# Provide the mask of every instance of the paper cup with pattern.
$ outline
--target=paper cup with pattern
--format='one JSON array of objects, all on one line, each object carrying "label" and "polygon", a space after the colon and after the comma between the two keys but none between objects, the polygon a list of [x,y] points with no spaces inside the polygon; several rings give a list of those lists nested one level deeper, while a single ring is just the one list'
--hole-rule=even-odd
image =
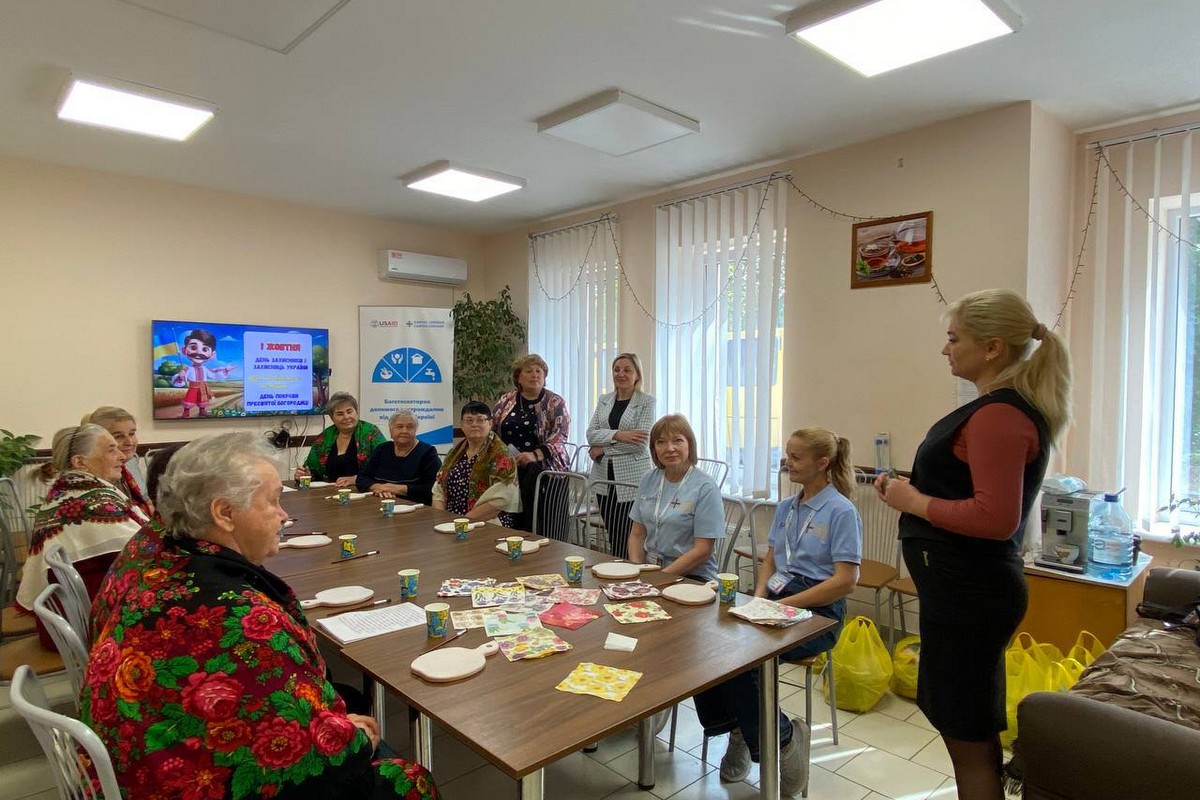
[{"label": "paper cup with pattern", "polygon": [[522,547],[525,540],[523,536],[510,536],[505,539],[507,547],[508,556],[510,560],[520,560],[522,553]]},{"label": "paper cup with pattern", "polygon": [[310,489],[311,485],[311,476],[302,476],[297,479],[298,488],[301,490],[306,490]]},{"label": "paper cup with pattern", "polygon": [[732,573],[721,573],[716,576],[719,584],[719,598],[722,603],[731,604],[735,602],[739,584],[739,576]]},{"label": "paper cup with pattern", "polygon": [[347,488],[339,488],[337,494],[339,503],[342,505],[349,505],[350,501],[351,489]]},{"label": "paper cup with pattern", "polygon": [[398,571],[398,575],[401,595],[401,600],[409,600],[417,596],[420,570],[411,568]]},{"label": "paper cup with pattern", "polygon": [[565,577],[569,584],[578,584],[582,583],[584,561],[584,557],[580,556],[567,556],[565,559]]},{"label": "paper cup with pattern", "polygon": [[394,516],[395,499],[386,498],[381,501],[380,510],[383,516],[389,518]]},{"label": "paper cup with pattern", "polygon": [[427,623],[427,633],[429,638],[443,638],[446,634],[449,615],[449,605],[446,603],[439,602],[429,604],[424,607]]},{"label": "paper cup with pattern", "polygon": [[357,534],[346,534],[339,536],[341,558],[351,558],[355,556],[357,551]]},{"label": "paper cup with pattern", "polygon": [[455,537],[458,540],[463,541],[467,540],[470,527],[470,519],[463,517],[461,518],[457,518],[453,520]]}]

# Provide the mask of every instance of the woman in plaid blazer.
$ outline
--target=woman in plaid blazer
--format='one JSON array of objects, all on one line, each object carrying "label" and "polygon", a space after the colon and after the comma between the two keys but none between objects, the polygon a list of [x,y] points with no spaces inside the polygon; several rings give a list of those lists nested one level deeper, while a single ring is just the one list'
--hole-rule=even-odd
[{"label": "woman in plaid blazer", "polygon": [[[610,480],[638,484],[642,477],[653,468],[648,445],[649,430],[656,418],[654,397],[640,390],[642,375],[640,360],[633,353],[622,353],[611,363],[615,391],[602,396],[586,430],[589,454],[593,460],[590,476],[591,480]],[[611,553],[620,558],[627,557],[627,544],[630,527],[629,513],[636,495],[635,488],[616,487],[613,493],[605,486],[598,489],[597,498],[608,535]]]}]

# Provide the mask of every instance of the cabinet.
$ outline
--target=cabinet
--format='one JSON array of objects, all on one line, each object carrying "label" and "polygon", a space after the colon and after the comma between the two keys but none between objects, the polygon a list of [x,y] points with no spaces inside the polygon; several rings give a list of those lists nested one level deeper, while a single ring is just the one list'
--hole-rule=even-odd
[{"label": "cabinet", "polygon": [[1143,553],[1139,558],[1132,577],[1124,582],[1104,579],[1088,574],[1077,575],[1037,566],[1027,565],[1025,571],[1029,594],[1028,610],[1018,630],[1030,633],[1036,641],[1055,644],[1065,653],[1074,643],[1081,629],[1094,633],[1105,646],[1109,646],[1136,616],[1136,606],[1141,600],[1146,573],[1152,559]]}]

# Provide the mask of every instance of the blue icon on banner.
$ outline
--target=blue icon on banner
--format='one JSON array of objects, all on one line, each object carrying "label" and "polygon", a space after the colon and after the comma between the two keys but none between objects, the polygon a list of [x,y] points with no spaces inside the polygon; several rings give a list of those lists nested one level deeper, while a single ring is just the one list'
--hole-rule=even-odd
[{"label": "blue icon on banner", "polygon": [[372,373],[372,383],[442,383],[442,374],[440,368],[434,359],[427,353],[419,349],[406,347],[393,350],[380,359]]}]

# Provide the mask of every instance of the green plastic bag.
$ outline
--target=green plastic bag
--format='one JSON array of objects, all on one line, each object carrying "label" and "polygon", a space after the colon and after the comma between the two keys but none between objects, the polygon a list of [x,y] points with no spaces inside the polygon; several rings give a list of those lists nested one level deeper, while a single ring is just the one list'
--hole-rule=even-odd
[{"label": "green plastic bag", "polygon": [[[836,688],[836,704],[838,708],[858,712],[865,712],[874,706],[888,690],[893,674],[892,661],[873,621],[863,616],[858,616],[847,623],[832,651],[834,684]],[[829,698],[829,690],[827,685],[825,691],[827,702]]]},{"label": "green plastic bag", "polygon": [[891,684],[892,691],[899,696],[911,699],[916,699],[918,682],[918,671],[920,655],[920,636],[910,636],[900,640],[894,648],[893,657],[894,672]]}]

